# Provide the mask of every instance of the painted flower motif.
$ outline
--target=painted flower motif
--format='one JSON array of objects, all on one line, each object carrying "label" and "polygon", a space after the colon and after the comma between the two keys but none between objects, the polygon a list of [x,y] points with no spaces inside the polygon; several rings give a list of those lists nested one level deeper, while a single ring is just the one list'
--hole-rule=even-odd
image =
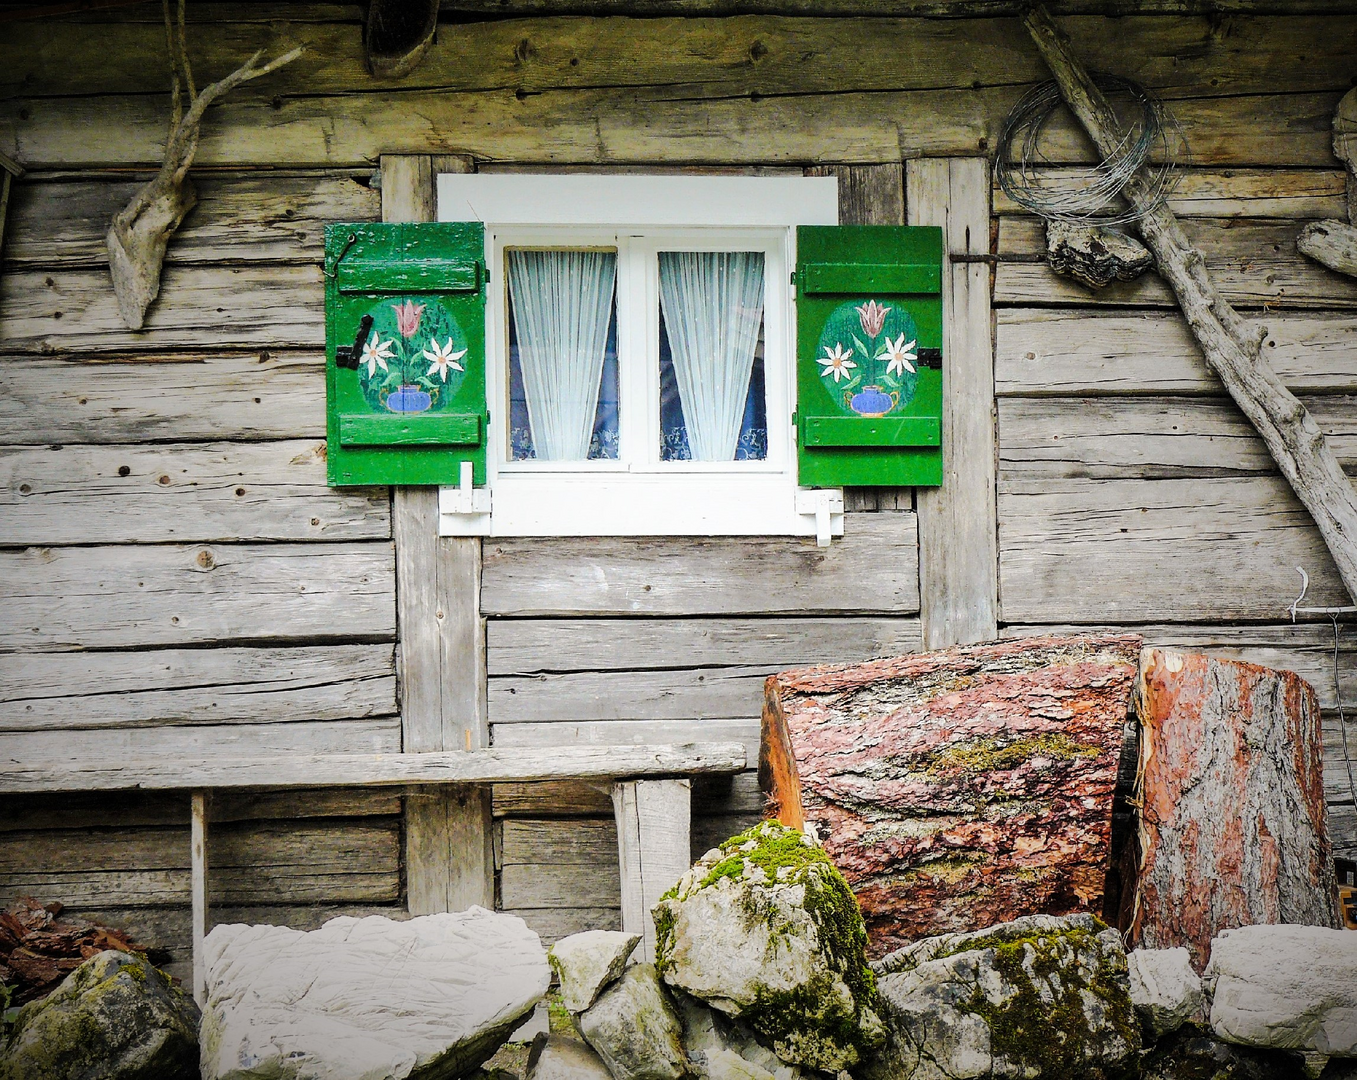
[{"label": "painted flower motif", "polygon": [[867,304],[854,308],[859,314],[863,331],[870,337],[874,337],[880,334],[887,314],[891,308],[878,304],[873,298]]},{"label": "painted flower motif", "polygon": [[431,340],[431,349],[423,349],[423,356],[432,362],[425,376],[438,375],[441,381],[446,382],[449,368],[458,371],[464,371],[463,366],[457,361],[467,354],[467,349],[453,353],[453,340],[450,336],[446,345],[440,346],[436,339]]},{"label": "painted flower motif", "polygon": [[817,358],[817,362],[822,366],[821,376],[832,375],[837,385],[841,378],[852,378],[850,372],[858,366],[850,358],[853,352],[851,348],[845,352],[841,344],[837,342],[832,350],[827,346],[823,347],[827,358]]},{"label": "painted flower motif", "polygon": [[422,313],[427,305],[421,304],[417,305],[408,299],[401,304],[392,306],[396,314],[399,332],[401,336],[408,339],[416,333],[419,327]]},{"label": "painted flower motif", "polygon": [[895,341],[891,341],[888,336],[879,359],[887,359],[887,374],[896,374],[903,375],[905,371],[913,373],[917,370],[912,362],[918,360],[916,349],[917,339],[905,343],[905,335],[901,334]]},{"label": "painted flower motif", "polygon": [[370,379],[379,367],[384,371],[388,370],[387,360],[394,358],[391,348],[394,343],[394,339],[383,342],[379,341],[377,335],[371,335],[363,346],[360,362],[368,364],[368,375]]}]

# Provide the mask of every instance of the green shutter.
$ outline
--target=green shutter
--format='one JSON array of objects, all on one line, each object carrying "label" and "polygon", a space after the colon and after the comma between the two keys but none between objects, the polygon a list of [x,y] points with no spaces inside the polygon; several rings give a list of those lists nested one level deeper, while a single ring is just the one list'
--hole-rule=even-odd
[{"label": "green shutter", "polygon": [[798,401],[796,419],[799,483],[808,487],[871,486],[935,486],[941,484],[942,320],[941,302],[942,236],[940,228],[879,226],[801,226],[797,231]]},{"label": "green shutter", "polygon": [[331,485],[411,485],[458,484],[462,462],[472,462],[475,485],[484,485],[488,418],[485,388],[485,305],[484,232],[481,223],[360,224],[327,225],[325,253],[326,297],[327,450],[328,479]]}]

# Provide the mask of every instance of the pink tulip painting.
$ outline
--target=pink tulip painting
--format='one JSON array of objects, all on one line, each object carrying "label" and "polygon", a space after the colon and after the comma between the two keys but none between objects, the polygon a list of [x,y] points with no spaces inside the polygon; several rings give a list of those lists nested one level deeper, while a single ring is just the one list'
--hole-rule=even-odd
[{"label": "pink tulip painting", "polygon": [[423,312],[426,305],[422,304],[417,305],[407,299],[401,304],[392,306],[396,314],[398,329],[402,337],[411,339],[418,330]]},{"label": "pink tulip painting", "polygon": [[869,300],[866,304],[855,308],[860,317],[861,325],[864,333],[873,338],[879,335],[884,325],[886,316],[891,308],[879,304],[874,300]]}]

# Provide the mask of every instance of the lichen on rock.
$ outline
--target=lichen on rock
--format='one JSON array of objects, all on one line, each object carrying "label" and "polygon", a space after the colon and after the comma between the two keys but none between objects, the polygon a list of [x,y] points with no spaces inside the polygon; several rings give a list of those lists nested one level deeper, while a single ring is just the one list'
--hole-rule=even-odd
[{"label": "lichen on rock", "polygon": [[822,849],[803,833],[769,821],[731,839],[702,857],[653,910],[657,931],[656,963],[666,983],[700,999],[748,1027],[785,1062],[830,1072],[854,1068],[884,1043],[884,1031],[875,1009],[876,983],[865,959],[866,931],[853,893]]}]

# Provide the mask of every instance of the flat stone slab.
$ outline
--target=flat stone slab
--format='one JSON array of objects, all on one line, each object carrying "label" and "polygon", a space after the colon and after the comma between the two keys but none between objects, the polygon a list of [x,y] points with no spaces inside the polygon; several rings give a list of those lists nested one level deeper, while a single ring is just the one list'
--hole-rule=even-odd
[{"label": "flat stone slab", "polygon": [[641,935],[616,931],[590,930],[560,939],[549,951],[549,961],[559,977],[561,1002],[568,1011],[578,1014],[588,1009],[603,990],[621,975],[627,961],[641,939]]},{"label": "flat stone slab", "polygon": [[201,1062],[203,1080],[246,1080],[275,1075],[304,1080],[442,1080],[463,1076],[490,1057],[532,1010],[547,990],[551,974],[540,939],[520,918],[473,907],[464,912],[436,914],[398,922],[380,917],[334,919],[311,933],[273,926],[222,925],[206,937],[207,999],[202,1027]]}]

